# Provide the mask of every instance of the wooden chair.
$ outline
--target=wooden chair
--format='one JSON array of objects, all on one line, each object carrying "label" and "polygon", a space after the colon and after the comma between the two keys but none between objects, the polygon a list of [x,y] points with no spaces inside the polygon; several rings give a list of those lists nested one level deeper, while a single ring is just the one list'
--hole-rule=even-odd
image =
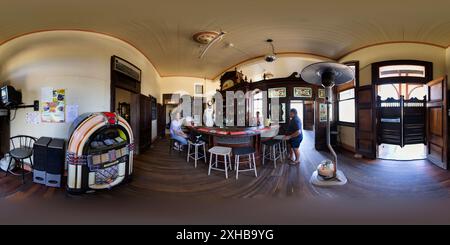
[{"label": "wooden chair", "polygon": [[[33,151],[33,146],[36,141],[37,140],[33,137],[25,135],[16,135],[18,136],[11,137],[10,140],[12,148],[9,152],[10,158],[10,159],[7,170],[5,176],[7,176],[9,171],[10,166],[13,159],[14,159],[16,163],[20,163],[22,170],[22,181],[25,182],[25,177],[24,162],[25,158],[30,160],[31,168],[33,165],[32,159]],[[12,172],[10,172],[14,175],[19,175]]]}]

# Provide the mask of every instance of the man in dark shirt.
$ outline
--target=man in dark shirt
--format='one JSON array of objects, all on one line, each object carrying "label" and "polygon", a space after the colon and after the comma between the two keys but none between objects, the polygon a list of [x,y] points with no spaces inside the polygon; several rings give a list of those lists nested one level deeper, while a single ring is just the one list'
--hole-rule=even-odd
[{"label": "man in dark shirt", "polygon": [[290,148],[290,158],[291,164],[299,164],[300,162],[300,152],[299,148],[303,138],[302,131],[302,124],[300,119],[298,116],[297,110],[293,108],[294,109],[291,109],[289,114],[290,118],[286,136],[285,135],[285,140],[289,140]]}]

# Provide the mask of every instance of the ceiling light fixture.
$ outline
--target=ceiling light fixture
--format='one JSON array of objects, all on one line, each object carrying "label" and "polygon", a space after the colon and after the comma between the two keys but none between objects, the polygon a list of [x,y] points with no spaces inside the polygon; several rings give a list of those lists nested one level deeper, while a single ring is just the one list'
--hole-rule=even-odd
[{"label": "ceiling light fixture", "polygon": [[273,62],[277,59],[274,46],[273,44],[273,40],[271,39],[267,39],[266,42],[270,45],[271,49],[271,53],[265,56],[265,61],[268,62]]},{"label": "ceiling light fixture", "polygon": [[194,41],[203,45],[206,45],[201,52],[198,59],[202,59],[210,47],[215,43],[221,40],[226,33],[227,32],[221,31],[222,32],[210,31],[204,31],[196,33],[193,36]]}]

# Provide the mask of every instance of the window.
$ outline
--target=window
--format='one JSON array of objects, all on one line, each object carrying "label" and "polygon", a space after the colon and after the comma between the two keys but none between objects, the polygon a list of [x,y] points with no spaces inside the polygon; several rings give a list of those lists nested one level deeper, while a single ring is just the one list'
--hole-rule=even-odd
[{"label": "window", "polygon": [[415,65],[389,65],[387,66],[383,66],[379,67],[379,78],[400,77],[418,77],[425,78],[425,66]]},{"label": "window", "polygon": [[355,78],[353,81],[353,86],[355,87],[357,86],[356,82],[357,84],[356,80],[357,82],[357,77],[356,77],[358,73],[357,74],[356,69],[359,69],[357,64],[355,63],[351,63],[346,65],[350,68],[351,68],[354,74]]},{"label": "window", "polygon": [[386,84],[378,85],[378,91],[377,95],[381,97],[381,100],[385,100],[388,98],[392,98],[397,100],[400,99],[400,96],[404,96],[404,99],[408,100],[414,98],[418,98],[416,99],[422,100],[426,94],[426,86],[423,84],[399,83],[395,83],[397,84]]},{"label": "window", "polygon": [[394,60],[390,61],[384,61],[380,62],[372,63],[372,84],[392,84],[401,83],[420,84],[424,84],[432,80],[433,68],[433,64],[432,62],[413,60]]},{"label": "window", "polygon": [[260,116],[262,116],[263,104],[263,97],[261,91],[257,92],[253,95],[253,117],[256,117],[256,112],[260,111]]},{"label": "window", "polygon": [[355,123],[355,90],[356,89],[352,88],[339,92],[338,97],[338,109],[339,107],[338,120],[339,122],[350,123]]}]

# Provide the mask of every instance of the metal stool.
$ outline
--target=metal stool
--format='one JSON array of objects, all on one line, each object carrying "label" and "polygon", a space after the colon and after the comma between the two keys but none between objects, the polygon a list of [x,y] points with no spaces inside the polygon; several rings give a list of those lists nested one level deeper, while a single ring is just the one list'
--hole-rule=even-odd
[{"label": "metal stool", "polygon": [[[282,160],[283,159],[282,156],[281,141],[279,140],[272,139],[264,142],[262,142],[263,148],[262,156],[263,158],[262,164],[264,165],[265,163],[265,159],[267,159],[273,161],[274,165],[274,168],[276,168],[276,163],[278,159]],[[266,154],[266,148],[268,148],[268,152]]]},{"label": "metal stool", "polygon": [[[232,170],[231,161],[231,153],[232,149],[228,147],[215,146],[208,150],[210,154],[210,159],[209,164],[208,175],[210,175],[212,169],[215,170],[224,171],[225,173],[225,177],[228,178],[228,169]],[[222,156],[224,159],[223,164],[224,162],[224,168],[222,169],[218,167],[218,156]],[[213,156],[215,156],[215,160],[213,163]]]},{"label": "metal stool", "polygon": [[[281,145],[282,153],[286,155],[288,154],[287,140],[284,139],[285,135],[278,135],[273,138],[273,139],[278,140],[282,141],[281,142]],[[283,156],[282,158],[284,158]]]},{"label": "metal stool", "polygon": [[[190,158],[194,159],[194,163],[195,169],[197,166],[197,160],[204,159],[206,165],[207,160],[206,159],[206,146],[205,142],[201,141],[195,142],[195,143],[189,140],[188,142],[187,157],[187,162],[189,163]],[[203,153],[199,153],[199,149],[200,147],[203,148]],[[194,147],[194,153],[191,153],[191,147]]]},{"label": "metal stool", "polygon": [[[252,171],[254,171],[255,177],[257,177],[257,173],[255,157],[255,149],[250,147],[239,147],[237,148],[233,148],[233,154],[235,158],[235,163],[236,179],[238,179],[238,176],[239,172]],[[246,156],[248,157],[248,161],[241,162],[244,163],[248,163],[248,168],[240,170],[239,167],[240,163],[240,157],[242,156]]]}]

